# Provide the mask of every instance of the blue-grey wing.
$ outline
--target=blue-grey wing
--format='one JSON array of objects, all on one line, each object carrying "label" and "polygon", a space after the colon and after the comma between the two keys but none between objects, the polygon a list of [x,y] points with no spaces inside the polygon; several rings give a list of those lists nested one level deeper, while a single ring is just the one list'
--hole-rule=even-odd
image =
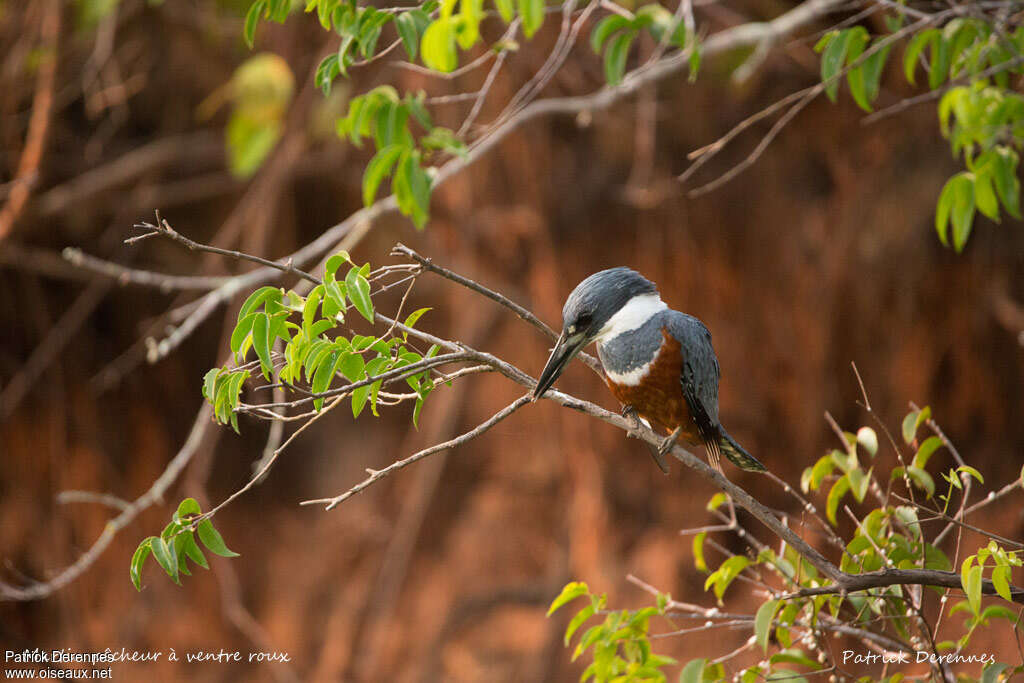
[{"label": "blue-grey wing", "polygon": [[691,316],[675,311],[669,311],[667,330],[681,343],[682,365],[680,380],[683,394],[687,402],[692,417],[705,440],[717,439],[719,426],[718,413],[718,392],[720,373],[719,365],[712,346],[711,333],[701,321]]}]

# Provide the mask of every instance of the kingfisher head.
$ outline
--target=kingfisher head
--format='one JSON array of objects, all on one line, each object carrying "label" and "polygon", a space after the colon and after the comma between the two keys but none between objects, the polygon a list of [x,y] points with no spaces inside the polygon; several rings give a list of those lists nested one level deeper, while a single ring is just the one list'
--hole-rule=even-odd
[{"label": "kingfisher head", "polygon": [[617,267],[595,273],[580,282],[568,297],[563,308],[563,327],[559,338],[541,375],[533,395],[535,401],[553,384],[569,361],[586,346],[593,342],[612,338],[641,326],[653,315],[668,307],[662,301],[654,284],[635,271],[625,267]]}]

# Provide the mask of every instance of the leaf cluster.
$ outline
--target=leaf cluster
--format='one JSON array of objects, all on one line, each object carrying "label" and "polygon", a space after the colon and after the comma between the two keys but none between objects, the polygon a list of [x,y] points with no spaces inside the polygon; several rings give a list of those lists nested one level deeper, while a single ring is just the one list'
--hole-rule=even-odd
[{"label": "leaf cluster", "polygon": [[[945,88],[937,108],[942,135],[950,140],[954,157],[962,156],[967,169],[947,180],[940,194],[935,215],[935,228],[941,242],[961,252],[967,242],[977,213],[999,223],[1001,210],[1020,220],[1020,183],[1017,175],[1018,153],[1024,143],[1024,99],[1011,88],[1011,75],[1024,73],[1024,26],[1009,30],[997,27],[992,19],[983,17],[957,17],[940,27],[932,26],[915,31],[903,51],[902,73],[910,85],[917,85],[917,73],[924,65],[929,90],[939,92]],[[821,77],[827,96],[836,102],[843,72],[855,103],[867,112],[872,111],[892,42],[891,35],[871,36],[865,27],[859,25],[825,34],[814,48],[821,53]],[[903,29],[903,20],[895,15],[886,18],[891,34]]]},{"label": "leaf cluster", "polygon": [[[412,219],[417,228],[423,228],[428,217],[432,181],[430,173],[423,166],[423,158],[436,150],[459,155],[464,153],[464,144],[447,129],[434,126],[424,104],[424,94],[400,96],[392,86],[380,86],[369,92],[352,99],[346,116],[338,120],[337,128],[339,136],[347,138],[357,147],[361,147],[364,139],[372,139],[377,152],[367,166],[363,178],[363,200],[366,207],[372,204],[383,181],[392,176],[391,189],[396,198],[400,211]],[[417,142],[410,127],[411,121],[416,121],[425,132]]]},{"label": "leaf cluster", "polygon": [[675,16],[658,3],[641,6],[633,15],[610,14],[597,23],[591,33],[590,42],[593,51],[598,54],[604,53],[603,61],[605,78],[608,85],[614,86],[622,81],[630,49],[641,31],[647,30],[659,44],[683,49],[693,43],[690,61],[690,79],[695,80],[700,61],[700,51],[694,35],[686,28],[680,17]]},{"label": "leaf cluster", "polygon": [[659,596],[658,607],[648,607],[633,611],[629,610],[607,611],[607,595],[593,595],[586,583],[572,582],[567,584],[551,604],[547,613],[548,617],[565,605],[581,597],[586,598],[585,605],[571,618],[564,635],[564,643],[568,647],[574,634],[594,616],[605,616],[603,621],[588,628],[581,636],[572,656],[573,662],[589,651],[594,659],[581,676],[581,681],[592,679],[597,683],[614,683],[666,682],[663,667],[677,664],[676,659],[652,653],[649,636],[650,618],[664,614],[670,597]]},{"label": "leaf cluster", "polygon": [[138,545],[130,564],[130,577],[135,588],[141,591],[141,573],[146,560],[151,556],[170,578],[181,586],[180,575],[191,576],[188,560],[204,569],[210,569],[207,561],[196,540],[196,535],[205,548],[217,555],[228,558],[240,556],[226,547],[222,537],[209,519],[203,519],[201,508],[194,498],[185,498],[173,514],[171,521],[158,536],[147,537]]},{"label": "leaf cluster", "polygon": [[[434,345],[423,355],[409,347],[407,335],[378,337],[370,335],[331,336],[352,309],[371,323],[375,320],[370,281],[370,264],[356,265],[346,252],[339,252],[326,261],[323,280],[305,296],[269,286],[255,290],[242,305],[229,342],[236,368],[213,368],[204,377],[203,396],[213,405],[218,422],[231,424],[236,430],[241,388],[251,374],[246,365],[249,354],[254,351],[259,369],[267,382],[277,381],[312,398],[314,409],[320,411],[333,382],[342,377],[353,388],[349,391],[353,416],[358,417],[367,405],[376,417],[379,395],[384,379],[374,379],[385,372],[394,371],[435,356],[440,349]],[[416,395],[412,419],[417,424],[422,405],[435,386],[428,370],[410,373],[403,378]],[[411,328],[428,309],[424,308],[409,314],[404,323]],[[279,340],[284,350],[278,356],[273,350]],[[349,265],[343,278],[339,272],[344,265]]]}]

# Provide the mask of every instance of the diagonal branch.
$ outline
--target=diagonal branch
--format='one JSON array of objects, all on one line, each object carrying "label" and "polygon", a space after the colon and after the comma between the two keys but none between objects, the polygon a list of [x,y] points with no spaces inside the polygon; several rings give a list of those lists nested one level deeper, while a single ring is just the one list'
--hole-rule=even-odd
[{"label": "diagonal branch", "polygon": [[345,492],[332,498],[318,499],[302,501],[299,505],[311,505],[326,504],[326,510],[330,510],[354,495],[359,493],[382,478],[419,460],[439,452],[451,449],[463,444],[482,434],[524,406],[531,402],[531,394],[527,393],[472,429],[450,440],[422,450],[402,460],[397,461],[381,470],[372,470],[369,477]]},{"label": "diagonal branch", "polygon": [[22,587],[0,582],[0,600],[12,600],[23,601],[43,599],[74,581],[93,564],[111,543],[117,534],[135,520],[137,516],[153,505],[162,501],[164,494],[176,480],[199,448],[207,429],[211,424],[212,410],[205,401],[194,422],[189,435],[179,451],[148,490],[126,506],[121,513],[106,524],[102,533],[88,550],[73,563],[45,582],[41,582]]}]

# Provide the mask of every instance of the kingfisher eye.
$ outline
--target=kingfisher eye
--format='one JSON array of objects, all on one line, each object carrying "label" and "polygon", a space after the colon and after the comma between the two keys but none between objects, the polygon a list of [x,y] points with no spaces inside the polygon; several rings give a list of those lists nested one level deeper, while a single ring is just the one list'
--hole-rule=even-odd
[{"label": "kingfisher eye", "polygon": [[574,327],[579,328],[585,328],[589,327],[592,321],[592,315],[589,313],[583,313],[578,316]]}]

